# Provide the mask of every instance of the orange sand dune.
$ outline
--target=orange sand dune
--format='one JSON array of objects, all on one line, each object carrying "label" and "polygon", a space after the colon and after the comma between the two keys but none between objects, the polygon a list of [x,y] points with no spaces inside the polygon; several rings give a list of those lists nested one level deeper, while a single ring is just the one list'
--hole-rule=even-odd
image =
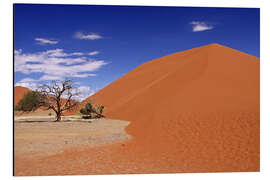
[{"label": "orange sand dune", "polygon": [[21,86],[15,86],[14,89],[14,106],[16,106],[19,101],[23,98],[24,94],[25,94],[30,91],[29,89]]},{"label": "orange sand dune", "polygon": [[168,163],[172,165],[174,169],[179,165],[179,169],[183,163],[191,169],[186,171],[202,172],[209,171],[259,171],[259,59],[255,57],[218,44],[209,45],[169,55],[143,64],[117,80],[87,99],[83,103],[90,101],[105,105],[106,117],[131,121],[126,131],[134,137],[135,147],[142,147],[143,151],[151,152],[148,158],[160,159],[159,155],[165,152]]}]

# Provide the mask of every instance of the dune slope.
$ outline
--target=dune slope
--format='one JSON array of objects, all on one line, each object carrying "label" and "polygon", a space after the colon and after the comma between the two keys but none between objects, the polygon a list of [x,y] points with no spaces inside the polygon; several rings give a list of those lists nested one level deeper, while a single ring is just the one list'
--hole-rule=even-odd
[{"label": "dune slope", "polygon": [[186,165],[187,172],[224,171],[259,171],[259,59],[255,57],[218,44],[209,45],[169,55],[143,64],[117,80],[87,99],[83,103],[89,101],[105,105],[106,117],[131,121],[131,123],[126,129],[134,138],[132,147],[144,147],[138,151],[149,152],[147,157],[157,161],[162,155],[168,165],[174,167]]},{"label": "dune slope", "polygon": [[20,86],[15,86],[14,89],[14,105],[15,107],[20,100],[21,100],[25,93],[29,92],[30,90],[27,88]]}]

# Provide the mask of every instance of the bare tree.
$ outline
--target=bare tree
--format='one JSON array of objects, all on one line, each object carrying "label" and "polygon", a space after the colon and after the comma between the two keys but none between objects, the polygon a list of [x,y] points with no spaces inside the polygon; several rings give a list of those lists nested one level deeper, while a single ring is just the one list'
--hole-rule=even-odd
[{"label": "bare tree", "polygon": [[41,85],[38,91],[43,97],[44,95],[44,100],[41,104],[41,106],[47,107],[48,110],[51,109],[56,113],[56,122],[57,122],[61,121],[61,117],[64,111],[71,109],[78,105],[79,102],[73,99],[75,97],[79,95],[80,93],[74,88],[74,84],[72,80],[64,80],[66,81],[58,82],[54,81],[49,85],[50,84],[45,84]]}]

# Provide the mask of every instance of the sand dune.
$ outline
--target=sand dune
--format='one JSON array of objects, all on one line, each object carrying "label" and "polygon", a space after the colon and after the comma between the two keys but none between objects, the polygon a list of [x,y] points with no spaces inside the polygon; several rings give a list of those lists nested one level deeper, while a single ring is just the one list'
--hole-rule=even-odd
[{"label": "sand dune", "polygon": [[131,121],[130,125],[126,128],[127,132],[133,136],[137,147],[143,146],[143,150],[151,152],[152,158],[157,158],[159,153],[166,151],[167,156],[175,166],[184,162],[195,171],[259,171],[259,59],[255,57],[218,44],[209,45],[170,55],[145,63],[125,75],[87,99],[83,103],[90,101],[106,105],[106,117]]},{"label": "sand dune", "polygon": [[23,98],[24,94],[30,91],[28,88],[20,86],[15,86],[14,89],[14,106],[16,106],[19,101]]}]

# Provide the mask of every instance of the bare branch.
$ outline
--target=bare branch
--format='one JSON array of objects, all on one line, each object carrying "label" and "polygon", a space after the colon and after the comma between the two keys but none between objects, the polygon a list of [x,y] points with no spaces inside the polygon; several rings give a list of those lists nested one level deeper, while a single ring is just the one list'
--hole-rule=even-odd
[{"label": "bare branch", "polygon": [[[38,90],[38,92],[44,96],[45,96],[44,100],[45,101],[41,103],[41,106],[47,107],[49,109],[53,109],[57,116],[57,121],[60,121],[62,112],[73,108],[78,105],[78,102],[72,99],[74,97],[79,95],[80,94],[77,90],[73,91],[71,90],[74,90],[73,82],[70,80],[66,80],[59,83],[55,82],[57,81],[53,81],[52,80],[51,85],[43,84]],[[67,95],[67,99],[63,101],[63,95]]]}]

